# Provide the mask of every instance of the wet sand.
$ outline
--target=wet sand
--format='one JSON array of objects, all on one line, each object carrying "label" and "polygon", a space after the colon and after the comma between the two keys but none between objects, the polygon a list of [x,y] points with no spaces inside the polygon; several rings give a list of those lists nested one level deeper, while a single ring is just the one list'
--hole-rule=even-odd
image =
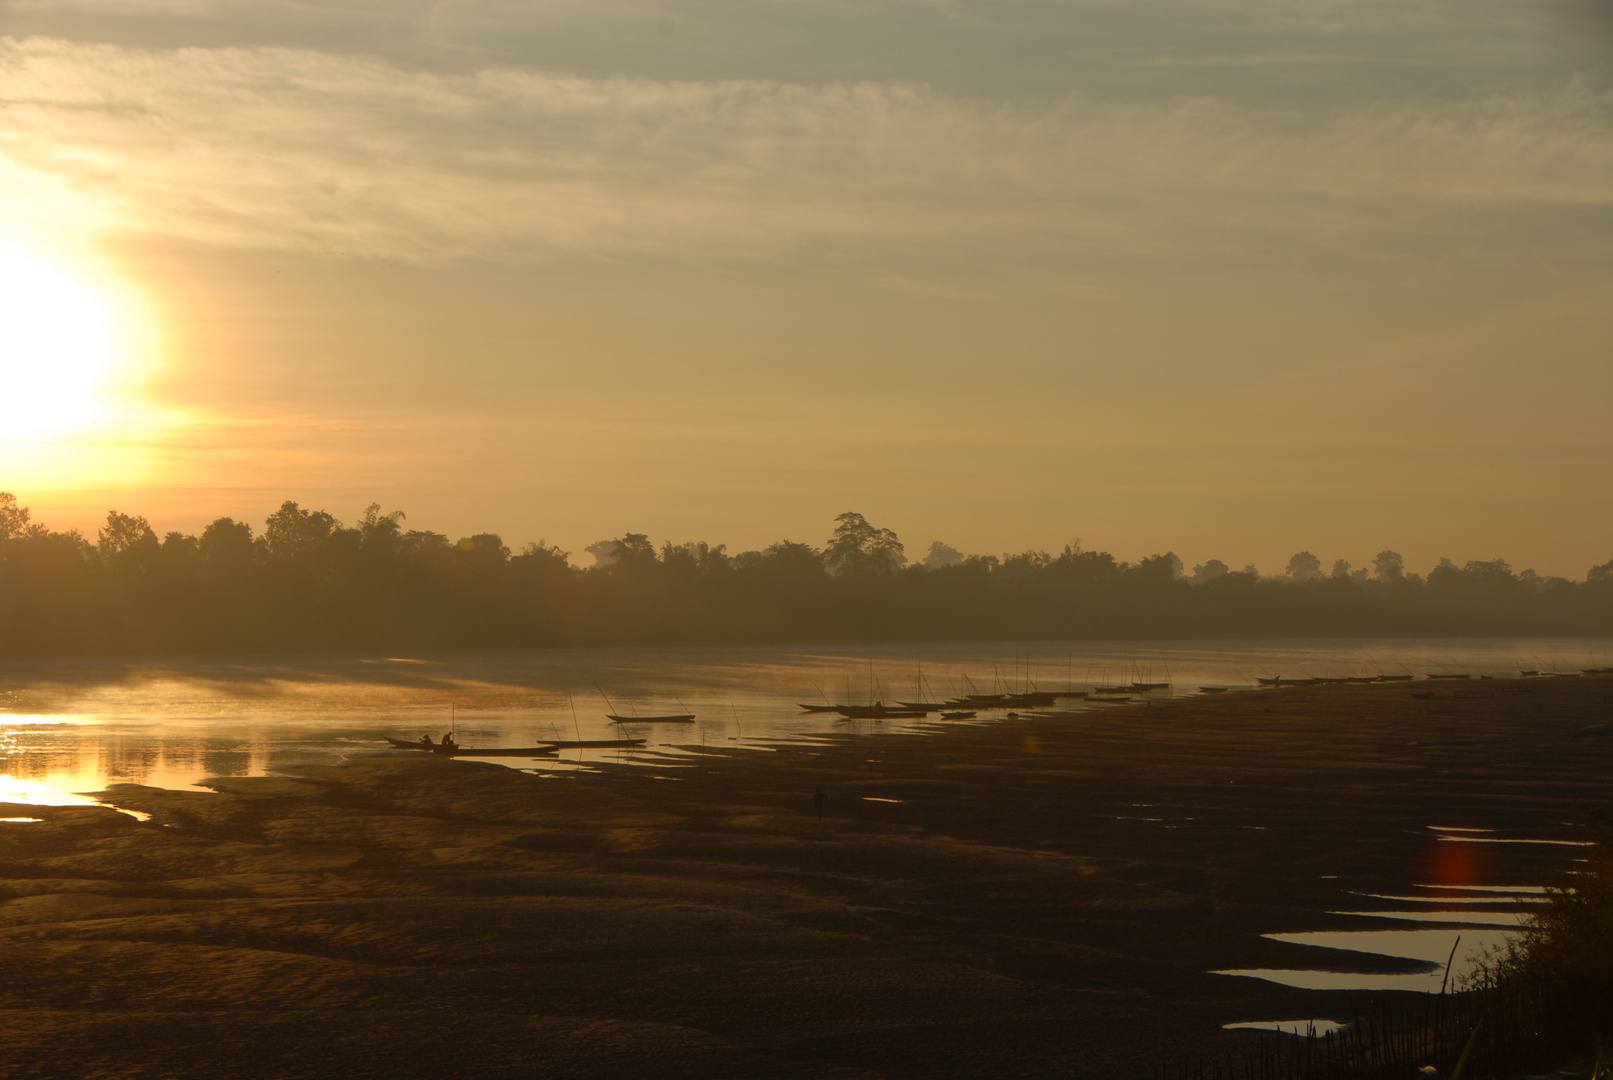
[{"label": "wet sand", "polygon": [[[271,777],[216,779],[213,794],[119,785],[104,797],[153,817],[145,823],[107,808],[0,805],[0,815],[44,818],[0,826],[0,1075],[21,1077],[1146,1077],[1165,1061],[1277,1037],[1220,1031],[1223,1022],[1350,1015],[1383,995],[1309,992],[1206,972],[1219,968],[1302,967],[1411,972],[1416,964],[1269,941],[1260,933],[1369,927],[1326,911],[1387,906],[1346,892],[1397,893],[1421,882],[1536,884],[1566,866],[1575,848],[1437,842],[1427,825],[1499,829],[1512,836],[1578,839],[1586,807],[1611,801],[1613,736],[1569,740],[1578,727],[1613,720],[1613,678],[1445,686],[1428,702],[1403,685],[1297,688],[1120,707],[1071,719],[1010,721],[928,735],[853,736],[772,751],[709,749],[698,768],[608,766],[602,774],[541,779],[493,765],[396,753]],[[821,825],[811,802],[816,787],[828,796]]]}]

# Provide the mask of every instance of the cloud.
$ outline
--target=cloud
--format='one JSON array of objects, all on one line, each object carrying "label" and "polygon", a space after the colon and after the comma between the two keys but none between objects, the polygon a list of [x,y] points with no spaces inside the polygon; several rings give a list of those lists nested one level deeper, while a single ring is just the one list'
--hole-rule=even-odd
[{"label": "cloud", "polygon": [[1442,103],[1396,102],[1353,108],[1240,105],[1206,98],[1147,104],[1094,104],[1072,96],[1036,108],[958,97],[916,83],[592,78],[503,66],[459,74],[410,70],[375,57],[285,48],[188,48],[158,51],[42,38],[0,38],[0,83],[7,87],[0,136],[0,211],[6,218],[88,222],[96,230],[153,232],[207,245],[308,250],[417,261],[663,254],[681,258],[760,257],[828,239],[875,252],[923,246],[1038,242],[1148,252],[1229,230],[1345,229],[1393,206],[1607,205],[1613,195],[1613,95],[1573,81],[1550,93],[1521,93]]}]

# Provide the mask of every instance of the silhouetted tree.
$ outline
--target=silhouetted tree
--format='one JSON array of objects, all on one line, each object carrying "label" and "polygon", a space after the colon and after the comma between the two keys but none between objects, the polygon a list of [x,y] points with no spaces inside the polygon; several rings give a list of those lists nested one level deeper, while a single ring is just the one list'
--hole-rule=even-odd
[{"label": "silhouetted tree", "polygon": [[23,534],[28,525],[30,514],[27,508],[18,506],[14,494],[7,492],[0,492],[0,543]]},{"label": "silhouetted tree", "polygon": [[894,573],[905,563],[904,548],[893,530],[872,526],[861,513],[847,512],[836,516],[837,525],[824,553],[824,562],[830,572],[837,575],[863,573]]},{"label": "silhouetted tree", "polygon": [[301,510],[296,502],[287,500],[266,522],[263,539],[270,555],[282,559],[296,556],[316,549],[341,526],[329,512]]},{"label": "silhouetted tree", "polygon": [[1404,575],[1404,562],[1402,556],[1393,550],[1385,549],[1375,556],[1373,562],[1375,575],[1378,580],[1386,582],[1400,581]]},{"label": "silhouetted tree", "polygon": [[146,518],[123,514],[117,511],[109,511],[106,525],[98,531],[98,546],[105,558],[114,558],[153,552],[158,548],[158,541]]},{"label": "silhouetted tree", "polygon": [[1287,565],[1286,572],[1291,579],[1298,581],[1307,581],[1317,579],[1322,576],[1320,559],[1309,551],[1302,551],[1292,556]]}]

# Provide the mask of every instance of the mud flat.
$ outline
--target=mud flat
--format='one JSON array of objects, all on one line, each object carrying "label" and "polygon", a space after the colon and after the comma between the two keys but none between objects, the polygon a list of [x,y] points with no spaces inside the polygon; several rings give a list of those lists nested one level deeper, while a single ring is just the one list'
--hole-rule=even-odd
[{"label": "mud flat", "polygon": [[[1550,879],[1572,866],[1570,845],[1443,843],[1428,827],[1495,830],[1495,837],[1583,839],[1584,807],[1609,802],[1613,737],[1570,735],[1613,717],[1613,678],[1485,682],[1417,701],[1407,685],[1285,689],[1117,708],[1072,719],[1008,721],[926,735],[845,736],[823,744],[708,752],[696,767],[610,767],[598,775],[540,778],[488,764],[388,754],[273,777],[216,779],[213,794],[119,785],[103,798],[151,817],[147,822],[105,807],[0,806],[0,837],[0,1074],[21,1077],[1146,1077],[1163,1061],[1274,1036],[1221,1031],[1222,1023],[1351,1014],[1375,995],[1298,990],[1213,969],[1314,967],[1389,972],[1424,970],[1413,962],[1274,941],[1264,933],[1363,928],[1357,912],[1420,883],[1517,884]],[[811,796],[826,793],[821,825]]]}]

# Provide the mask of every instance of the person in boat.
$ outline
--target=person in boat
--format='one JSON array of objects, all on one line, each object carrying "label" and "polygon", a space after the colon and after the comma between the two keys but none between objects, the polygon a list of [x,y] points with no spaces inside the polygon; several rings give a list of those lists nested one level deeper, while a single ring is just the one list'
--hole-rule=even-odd
[{"label": "person in boat", "polygon": [[429,734],[423,733],[420,738],[420,742],[424,748],[434,748],[436,745]]},{"label": "person in boat", "polygon": [[443,751],[451,751],[457,748],[457,743],[453,736],[453,732],[448,732],[443,735],[439,744],[439,749]]}]

